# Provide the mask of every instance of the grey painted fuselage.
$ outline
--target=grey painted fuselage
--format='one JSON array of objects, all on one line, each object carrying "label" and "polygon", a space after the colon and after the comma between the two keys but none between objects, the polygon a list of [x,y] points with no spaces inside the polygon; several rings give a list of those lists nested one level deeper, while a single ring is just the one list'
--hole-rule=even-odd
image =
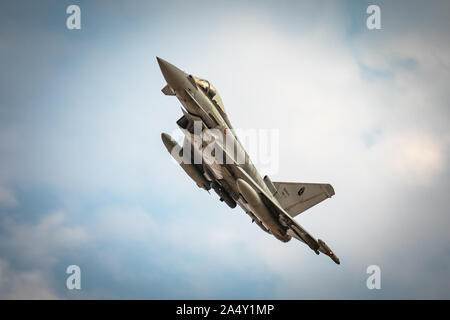
[{"label": "grey painted fuselage", "polygon": [[[166,133],[162,133],[162,139],[167,149],[199,187],[208,190],[213,189],[227,205],[233,208],[238,204],[260,228],[284,242],[288,241],[293,237],[305,243],[318,254],[321,252],[329,256],[338,264],[339,260],[323,241],[315,239],[294,220],[293,216],[305,210],[319,202],[334,195],[334,191],[331,185],[322,184],[280,183],[271,181],[267,176],[263,178],[258,172],[238,138],[225,110],[223,103],[216,89],[207,81],[186,73],[164,60],[157,58],[162,73],[167,83],[166,87],[162,90],[164,94],[174,96],[181,102],[183,115],[177,122],[186,137],[182,148]],[[285,211],[293,207],[297,209],[292,216]],[[302,195],[306,187],[308,192]],[[309,191],[311,196],[306,197]]]}]

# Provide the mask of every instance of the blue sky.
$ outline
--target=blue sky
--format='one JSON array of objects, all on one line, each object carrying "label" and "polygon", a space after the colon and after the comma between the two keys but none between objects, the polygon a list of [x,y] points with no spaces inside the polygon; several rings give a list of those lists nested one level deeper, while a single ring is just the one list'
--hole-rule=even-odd
[{"label": "blue sky", "polygon": [[[361,299],[450,298],[450,238],[447,231],[449,223],[449,123],[450,13],[448,1],[382,1],[163,1],[10,1],[0,5],[0,298],[144,298],[209,298]],[[173,132],[181,114],[178,101],[159,92],[165,84],[154,56],[160,56],[187,71],[210,80],[220,92],[232,122],[236,128],[277,129],[280,135],[279,170],[270,177],[275,181],[331,182],[337,195],[296,218],[310,233],[326,241],[342,260],[340,267],[297,242],[282,243],[259,230],[240,209],[233,210],[198,188],[171,160],[160,140],[160,132]],[[67,265],[78,264],[82,272],[82,291],[68,291],[65,286]],[[382,29],[371,31],[365,27],[366,7],[373,2],[381,7]],[[66,7],[77,3],[81,9],[82,29],[69,31],[66,27]],[[366,289],[366,267],[379,264],[382,274],[381,290]]]}]

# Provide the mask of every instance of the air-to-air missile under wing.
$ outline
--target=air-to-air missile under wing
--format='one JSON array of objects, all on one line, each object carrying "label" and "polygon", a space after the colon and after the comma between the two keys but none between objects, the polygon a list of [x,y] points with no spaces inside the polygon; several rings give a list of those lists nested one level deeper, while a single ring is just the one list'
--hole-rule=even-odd
[{"label": "air-to-air missile under wing", "polygon": [[[166,95],[176,96],[182,104],[183,116],[176,122],[185,135],[184,143],[182,147],[166,133],[162,133],[162,140],[167,149],[197,186],[208,191],[212,189],[217,193],[222,201],[232,208],[238,204],[260,228],[284,242],[288,241],[293,237],[305,243],[317,254],[321,252],[330,257],[335,263],[340,264],[339,259],[327,245],[324,241],[313,237],[293,219],[297,215],[335,194],[332,186],[328,184],[273,182],[266,175],[263,179],[250,160],[242,145],[237,137],[225,111],[222,101],[216,89],[206,80],[187,74],[173,65],[162,59],[156,58],[167,84],[161,91]],[[230,151],[229,145],[233,146]]]}]

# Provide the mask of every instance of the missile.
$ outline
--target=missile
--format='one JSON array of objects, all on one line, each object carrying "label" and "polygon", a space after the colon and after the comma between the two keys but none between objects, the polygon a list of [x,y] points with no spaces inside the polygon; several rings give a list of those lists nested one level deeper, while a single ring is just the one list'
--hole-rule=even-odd
[{"label": "missile", "polygon": [[[211,188],[209,183],[200,171],[196,168],[194,164],[186,164],[181,161],[182,157],[182,148],[178,144],[171,136],[166,133],[162,133],[161,136],[163,142],[168,151],[177,162],[191,179],[197,184],[197,186],[208,191]],[[177,150],[181,150],[180,154],[175,157],[172,153],[172,150],[177,146]]]},{"label": "missile", "polygon": [[320,239],[318,239],[318,243],[320,247],[320,251],[329,256],[336,264],[340,264],[340,260],[328,246],[325,242]]}]

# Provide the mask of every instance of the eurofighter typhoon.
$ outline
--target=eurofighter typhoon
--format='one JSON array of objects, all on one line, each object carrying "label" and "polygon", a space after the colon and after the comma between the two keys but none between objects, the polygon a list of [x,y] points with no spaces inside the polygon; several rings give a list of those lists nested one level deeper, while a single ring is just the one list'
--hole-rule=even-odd
[{"label": "eurofighter typhoon", "polygon": [[213,189],[229,207],[235,208],[238,204],[261,229],[283,242],[288,242],[293,237],[304,243],[318,255],[320,252],[330,257],[336,264],[340,264],[339,259],[325,242],[310,235],[294,218],[301,213],[335,194],[332,186],[328,184],[281,182],[272,182],[268,176],[262,177],[250,160],[229,120],[222,101],[217,91],[209,81],[184,72],[166,61],[157,57],[159,66],[167,84],[162,90],[165,95],[174,96],[181,102],[183,115],[176,123],[185,135],[182,148],[169,134],[162,133],[162,140],[166,148],[197,186],[207,191]]}]

